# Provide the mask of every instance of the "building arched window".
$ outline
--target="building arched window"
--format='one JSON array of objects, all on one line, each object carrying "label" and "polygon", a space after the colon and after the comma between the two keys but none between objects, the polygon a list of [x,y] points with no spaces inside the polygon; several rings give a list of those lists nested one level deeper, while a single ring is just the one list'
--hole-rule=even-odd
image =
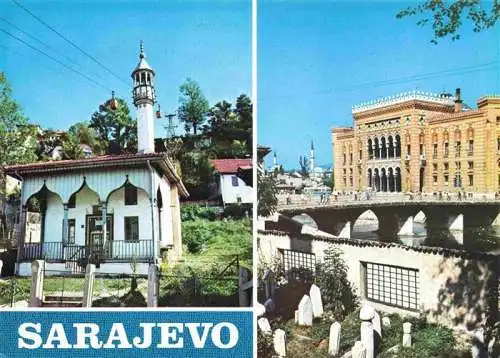
[{"label": "building arched window", "polygon": [[456,157],[460,157],[461,155],[461,131],[457,128],[455,131],[455,155]]},{"label": "building arched window", "polygon": [[449,135],[447,130],[443,133],[444,151],[444,158],[448,158],[449,154]]},{"label": "building arched window", "polygon": [[421,131],[419,135],[419,154],[422,155],[424,154],[424,143],[425,137],[423,131]]}]

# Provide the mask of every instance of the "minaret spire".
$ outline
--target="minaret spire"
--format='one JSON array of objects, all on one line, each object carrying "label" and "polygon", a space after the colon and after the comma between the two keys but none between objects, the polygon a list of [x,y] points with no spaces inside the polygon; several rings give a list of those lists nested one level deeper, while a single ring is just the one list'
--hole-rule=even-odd
[{"label": "minaret spire", "polygon": [[154,83],[155,74],[153,70],[146,60],[144,50],[143,42],[141,39],[140,44],[139,64],[138,64],[132,73],[133,85],[133,102],[137,110],[138,140],[138,151],[144,153],[149,153],[154,152],[154,112],[153,107],[156,101],[156,97]]},{"label": "minaret spire", "polygon": [[309,171],[310,169],[310,173],[312,173],[314,172],[315,164],[314,147],[313,140],[311,140],[310,158],[309,162],[310,166]]},{"label": "minaret spire", "polygon": [[141,60],[143,58],[145,58],[144,47],[143,40],[140,40],[140,56]]}]

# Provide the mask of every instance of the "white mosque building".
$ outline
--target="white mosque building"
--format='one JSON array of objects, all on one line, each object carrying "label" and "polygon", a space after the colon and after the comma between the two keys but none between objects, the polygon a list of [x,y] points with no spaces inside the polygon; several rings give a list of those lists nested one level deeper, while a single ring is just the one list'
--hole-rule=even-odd
[{"label": "white mosque building", "polygon": [[[154,136],[155,72],[148,63],[141,43],[139,62],[132,73],[133,101],[137,111],[138,133],[138,152],[134,154],[100,156],[76,160],[65,160],[9,166],[5,168],[6,174],[22,182],[21,192],[22,212],[16,271],[17,275],[31,275],[31,261],[41,259],[46,261],[46,273],[54,272],[82,270],[88,262],[94,263],[102,273],[130,273],[133,265],[137,273],[146,273],[150,263],[157,263],[166,257],[175,261],[182,255],[182,246],[179,196],[189,196],[173,164],[165,153],[154,153]],[[41,231],[38,239],[31,241],[25,234],[28,203],[33,196],[37,198],[40,205]]]}]

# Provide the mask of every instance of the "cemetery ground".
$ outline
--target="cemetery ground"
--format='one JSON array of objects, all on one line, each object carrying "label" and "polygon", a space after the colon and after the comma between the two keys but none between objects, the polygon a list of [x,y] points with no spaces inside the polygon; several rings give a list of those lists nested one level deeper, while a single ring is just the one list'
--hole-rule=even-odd
[{"label": "cemetery ground", "polygon": [[[354,348],[361,340],[366,357],[389,358],[457,358],[476,357],[471,354],[473,350],[471,337],[443,326],[427,322],[425,317],[401,316],[397,314],[389,314],[371,309],[377,317],[373,316],[369,321],[360,312],[370,306],[360,303],[355,291],[347,278],[347,268],[342,260],[340,250],[332,248],[325,251],[325,258],[323,263],[317,266],[315,273],[302,269],[292,272],[284,272],[279,261],[264,264],[259,269],[259,284],[258,301],[265,305],[256,308],[260,317],[258,323],[258,358],[271,357],[365,357],[363,354],[354,354]],[[371,326],[368,330],[372,336],[372,353],[366,351],[363,335],[366,331],[367,325]],[[268,285],[269,272],[273,273],[274,288]],[[322,308],[316,312],[314,306],[317,301]],[[272,291],[272,300],[267,299]],[[316,288],[314,294],[310,287]],[[280,338],[284,334],[285,339]]]},{"label": "cemetery ground", "polygon": [[[454,335],[453,330],[437,325],[427,323],[423,318],[408,317],[404,318],[396,314],[382,315],[389,318],[391,323],[390,327],[382,326],[382,336],[377,357],[382,358],[461,358],[472,357],[470,351],[470,342],[464,342]],[[286,334],[286,357],[309,357],[313,358],[332,357],[328,352],[329,344],[329,335],[331,324],[337,320],[327,314],[323,318],[314,320],[312,327],[298,326],[294,319],[286,320],[278,318],[269,320],[273,329],[283,329]],[[360,310],[356,309],[344,318],[341,322],[341,331],[338,358],[350,353],[352,348],[360,338],[360,329],[361,321],[359,317]],[[259,346],[259,358],[277,356],[273,347],[273,336],[264,334],[259,330],[258,334]],[[401,347],[404,322],[410,322],[412,326],[412,347]],[[391,352],[390,348],[400,345],[398,352]]]},{"label": "cemetery ground", "polygon": [[[165,260],[160,267],[158,306],[238,306],[238,268],[243,267],[252,270],[252,230],[251,215],[242,208],[230,208],[223,212],[194,205],[188,205],[181,208],[183,245],[183,255],[180,261],[170,266]],[[147,303],[147,276],[136,275],[134,273],[127,275],[96,275],[93,287],[93,307],[145,307]],[[0,306],[26,306],[30,296],[31,277],[11,277],[0,278]],[[45,296],[65,294],[63,295],[81,294],[85,279],[83,274],[77,277],[67,276],[45,276],[43,290]]]}]

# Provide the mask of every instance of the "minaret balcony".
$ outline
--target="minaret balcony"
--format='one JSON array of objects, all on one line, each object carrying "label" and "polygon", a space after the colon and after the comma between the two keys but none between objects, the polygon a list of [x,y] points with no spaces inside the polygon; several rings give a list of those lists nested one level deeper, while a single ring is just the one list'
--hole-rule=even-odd
[{"label": "minaret balcony", "polygon": [[133,97],[134,103],[138,101],[145,100],[149,100],[153,102],[155,102],[155,91],[153,87],[145,85],[140,85],[142,86],[135,87],[133,91]]}]

